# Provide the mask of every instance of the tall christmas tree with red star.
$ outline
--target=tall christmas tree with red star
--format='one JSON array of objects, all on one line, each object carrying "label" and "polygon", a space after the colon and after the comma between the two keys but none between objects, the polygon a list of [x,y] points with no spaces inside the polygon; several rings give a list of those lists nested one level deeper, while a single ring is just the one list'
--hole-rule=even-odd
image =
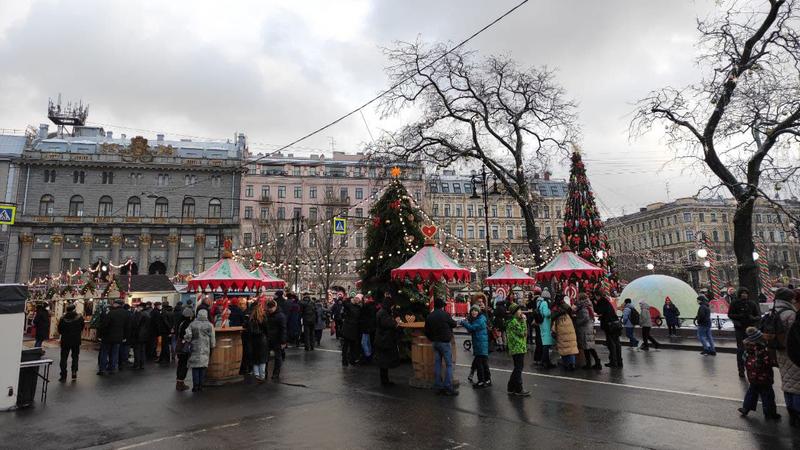
[{"label": "tall christmas tree with red star", "polygon": [[614,267],[614,261],[610,253],[606,235],[603,230],[604,225],[596,205],[594,195],[587,177],[585,166],[577,148],[573,153],[571,159],[571,168],[566,205],[564,211],[564,223],[562,241],[564,251],[572,251],[588,261],[606,270],[606,275],[600,284],[602,287],[616,289],[617,285],[617,277]]}]

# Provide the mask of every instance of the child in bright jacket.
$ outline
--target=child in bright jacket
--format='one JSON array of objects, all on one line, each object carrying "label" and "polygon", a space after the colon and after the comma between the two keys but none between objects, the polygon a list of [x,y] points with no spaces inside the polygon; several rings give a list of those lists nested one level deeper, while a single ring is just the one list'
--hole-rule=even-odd
[{"label": "child in bright jacket", "polygon": [[767,420],[779,420],[781,416],[776,411],[776,405],[773,387],[774,377],[773,370],[774,362],[770,356],[762,332],[754,327],[749,327],[745,330],[747,336],[744,340],[745,346],[745,365],[747,378],[749,386],[744,398],[742,407],[738,409],[742,417],[746,416],[751,411],[755,411],[760,396],[764,415]]}]

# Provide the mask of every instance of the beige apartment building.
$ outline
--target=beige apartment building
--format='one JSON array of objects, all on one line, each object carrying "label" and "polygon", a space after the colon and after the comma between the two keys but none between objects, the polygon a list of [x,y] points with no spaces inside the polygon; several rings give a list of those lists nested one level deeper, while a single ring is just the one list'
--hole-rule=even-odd
[{"label": "beige apartment building", "polygon": [[[440,235],[446,251],[464,265],[476,268],[479,278],[486,276],[486,236],[488,232],[493,271],[502,263],[504,249],[510,249],[514,255],[530,255],[525,222],[518,204],[511,196],[504,193],[504,189],[490,177],[487,181],[488,230],[486,225],[483,195],[483,187],[480,182],[480,175],[460,174],[453,170],[444,170],[427,178],[426,209],[432,218],[444,231]],[[555,248],[560,238],[563,219],[563,210],[568,190],[568,181],[551,179],[548,172],[540,176],[536,175],[531,181],[531,191],[537,195],[537,227],[542,248]],[[520,259],[519,263],[532,265],[532,259]],[[473,185],[473,179],[479,182]]]},{"label": "beige apartment building", "polygon": [[[666,274],[682,278],[696,288],[708,285],[710,270],[697,255],[697,250],[705,247],[700,241],[705,236],[715,254],[715,267],[722,283],[735,285],[737,276],[733,242],[733,218],[736,206],[732,199],[700,199],[691,197],[679,199],[669,203],[652,203],[635,213],[609,219],[606,224],[609,243],[622,278],[629,280],[650,273],[646,264],[653,264],[653,272]],[[753,223],[756,239],[763,247],[767,263],[771,276],[796,281],[800,272],[800,246],[797,239],[797,226],[785,215],[762,199],[755,208]],[[800,202],[793,200],[778,200],[783,207],[793,215],[800,214]]]},{"label": "beige apartment building", "polygon": [[[384,165],[367,161],[362,153],[350,154],[334,151],[331,158],[320,153],[302,157],[291,154],[277,154],[267,157],[249,156],[248,171],[242,178],[240,215],[241,231],[241,244],[245,252],[258,253],[267,264],[276,266],[280,276],[299,289],[320,292],[327,286],[341,286],[348,290],[354,288],[357,279],[356,268],[365,248],[365,225],[368,221],[369,209],[390,179],[389,170],[397,164]],[[402,169],[401,178],[409,193],[418,201],[422,201],[424,188],[421,168],[415,165],[399,164]],[[335,216],[347,218],[347,235],[333,235],[330,220]]]}]

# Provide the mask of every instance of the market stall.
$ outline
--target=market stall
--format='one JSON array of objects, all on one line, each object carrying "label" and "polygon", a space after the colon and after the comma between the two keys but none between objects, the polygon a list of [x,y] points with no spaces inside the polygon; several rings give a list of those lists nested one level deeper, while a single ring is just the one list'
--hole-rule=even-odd
[{"label": "market stall", "polygon": [[[221,260],[188,282],[188,290],[192,292],[221,291],[226,297],[229,292],[254,292],[263,286],[262,280],[248,271],[245,267],[231,258],[230,243],[226,242],[226,249]],[[207,376],[208,384],[215,385],[240,381],[242,378],[239,372],[242,356],[242,344],[241,337],[242,327],[227,327],[224,320],[222,326],[215,328],[216,347],[211,351]]]},{"label": "market stall", "polygon": [[[407,280],[432,284],[444,281],[452,281],[469,282],[471,274],[469,270],[462,267],[445,254],[435,247],[432,238],[436,231],[436,227],[424,227],[423,232],[426,237],[425,245],[403,265],[391,271],[391,277],[395,280]],[[413,387],[428,388],[434,388],[434,352],[432,344],[424,335],[424,322],[404,322],[399,325],[412,333],[412,349],[411,354],[414,374],[408,383]],[[455,364],[457,352],[454,339],[451,343],[452,348],[453,364]],[[454,378],[453,385],[457,386],[459,381]]]},{"label": "market stall", "polygon": [[263,267],[260,267],[250,272],[253,275],[261,279],[263,289],[284,289],[286,285],[286,281],[279,278],[274,273]]}]

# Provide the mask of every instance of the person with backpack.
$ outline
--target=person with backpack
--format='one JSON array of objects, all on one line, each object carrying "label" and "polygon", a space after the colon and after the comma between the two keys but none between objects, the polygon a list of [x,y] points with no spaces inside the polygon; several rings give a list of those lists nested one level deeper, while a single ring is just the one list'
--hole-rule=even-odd
[{"label": "person with backpack", "polygon": [[744,342],[747,328],[756,325],[760,319],[760,311],[758,306],[754,301],[750,300],[750,291],[743,287],[738,289],[733,300],[729,306],[728,316],[734,324],[735,334],[737,346],[737,366],[740,379],[745,377],[745,369],[744,358],[745,346]]},{"label": "person with backpack", "polygon": [[745,355],[745,364],[749,386],[744,398],[742,406],[738,410],[742,417],[747,416],[750,411],[756,411],[759,396],[762,402],[762,409],[766,420],[780,420],[781,416],[777,412],[774,389],[773,388],[774,379],[773,368],[774,362],[769,352],[761,331],[751,326],[746,329],[746,335],[744,342],[746,348]]},{"label": "person with backpack", "polygon": [[677,330],[680,326],[680,312],[676,305],[671,301],[670,297],[666,296],[665,301],[662,311],[665,318],[668,329],[668,336],[678,336]]},{"label": "person with backpack", "polygon": [[[796,348],[792,344],[791,353],[785,344],[793,341],[793,334],[789,333],[790,339],[786,340],[786,331],[797,331],[797,327],[793,327],[796,318],[798,298],[793,291],[787,288],[779,288],[776,292],[772,311],[763,318],[759,327],[768,343],[768,347],[775,349],[787,410],[790,418],[790,425],[795,428],[800,428],[800,366],[794,361],[800,361],[796,352]],[[778,317],[777,322],[771,322],[770,317]]]},{"label": "person with backpack", "polygon": [[701,355],[716,356],[716,352],[712,332],[712,328],[709,304],[708,300],[705,295],[701,294],[697,297],[698,306],[699,305],[696,317],[697,329],[697,336],[703,348]]},{"label": "person with backpack", "polygon": [[181,317],[175,327],[175,335],[179,337],[176,341],[175,351],[178,362],[176,372],[176,391],[184,391],[188,389],[185,382],[188,371],[188,360],[191,353],[191,346],[186,343],[182,337],[185,335],[186,330],[190,325],[193,319],[193,309],[190,307],[181,308]]},{"label": "person with backpack", "polygon": [[640,315],[633,305],[630,298],[626,298],[624,301],[624,306],[622,320],[626,335],[630,341],[630,346],[634,348],[638,346],[639,342],[636,338],[634,330],[635,326],[639,324],[640,320]]},{"label": "person with backpack", "polygon": [[[595,349],[594,311],[591,303],[586,293],[580,293],[576,305],[575,322],[578,347],[583,351],[585,359],[585,364],[582,368],[586,370],[590,369],[601,370],[602,366],[600,359]],[[594,358],[595,364],[592,366],[592,358]]]},{"label": "person with backpack", "polygon": [[609,362],[604,365],[610,368],[623,368],[621,349],[620,337],[623,327],[622,323],[617,315],[615,306],[607,296],[603,290],[600,290],[595,297],[594,310],[599,317],[600,321],[600,326],[605,334],[607,347],[609,352]]}]

